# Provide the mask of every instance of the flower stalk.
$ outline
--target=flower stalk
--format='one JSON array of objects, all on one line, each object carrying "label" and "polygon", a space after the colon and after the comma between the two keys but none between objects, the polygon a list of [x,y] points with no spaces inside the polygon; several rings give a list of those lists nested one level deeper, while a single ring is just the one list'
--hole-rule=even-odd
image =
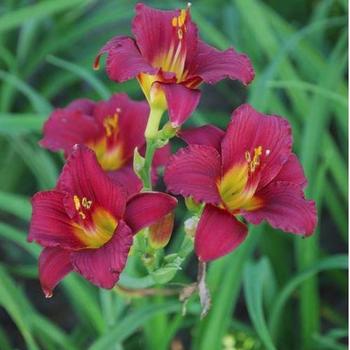
[{"label": "flower stalk", "polygon": [[161,118],[164,112],[164,110],[159,108],[153,107],[155,106],[150,105],[150,113],[148,121],[145,132],[145,137],[148,142],[157,138],[158,131]]}]

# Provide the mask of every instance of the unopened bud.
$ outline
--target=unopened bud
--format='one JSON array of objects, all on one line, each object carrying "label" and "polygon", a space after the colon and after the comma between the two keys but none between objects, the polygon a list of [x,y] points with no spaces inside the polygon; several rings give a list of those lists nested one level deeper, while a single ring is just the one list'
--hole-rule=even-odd
[{"label": "unopened bud", "polygon": [[184,227],[185,233],[191,237],[194,237],[196,232],[199,220],[199,217],[195,216],[192,217],[188,219],[184,222]]},{"label": "unopened bud", "polygon": [[193,197],[186,197],[185,200],[185,204],[188,210],[194,213],[198,213],[197,214],[201,211],[202,207],[202,204],[193,199]]},{"label": "unopened bud", "polygon": [[167,122],[163,127],[160,132],[160,137],[165,140],[167,140],[176,136],[177,132],[179,131],[180,127],[175,127],[169,122]]},{"label": "unopened bud", "polygon": [[149,243],[151,247],[155,249],[159,249],[165,247],[168,243],[170,239],[173,230],[174,222],[174,218],[175,216],[173,212],[171,212],[155,223],[149,227]]},{"label": "unopened bud", "polygon": [[133,162],[133,168],[135,173],[140,177],[139,174],[140,172],[143,168],[145,163],[145,159],[140,154],[137,147],[136,147],[134,151]]}]

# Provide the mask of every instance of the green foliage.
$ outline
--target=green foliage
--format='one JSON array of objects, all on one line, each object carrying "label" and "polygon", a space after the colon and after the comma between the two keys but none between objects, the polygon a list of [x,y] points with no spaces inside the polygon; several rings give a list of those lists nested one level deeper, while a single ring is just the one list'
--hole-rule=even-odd
[{"label": "green foliage", "polygon": [[[123,293],[100,291],[77,276],[69,276],[58,289],[53,301],[44,300],[35,273],[40,248],[25,241],[31,211],[29,198],[35,191],[53,187],[62,164],[61,158],[42,149],[37,145],[43,123],[54,106],[63,106],[77,97],[106,98],[115,91],[124,91],[136,98],[143,98],[135,81],[116,85],[108,80],[103,70],[94,73],[92,63],[100,47],[115,34],[128,34],[135,1],[118,0],[98,1],[67,0],[51,1],[4,0],[0,4],[0,308],[0,348],[55,349],[168,349],[175,340],[181,341],[186,349],[203,350],[240,349],[344,349],[347,328],[345,311],[347,290],[346,260],[347,227],[347,107],[347,1],[334,0],[285,2],[274,0],[203,0],[193,3],[192,12],[203,39],[222,50],[231,45],[251,56],[256,72],[256,78],[247,90],[228,80],[213,87],[203,87],[202,105],[187,125],[200,125],[211,122],[224,127],[231,109],[246,100],[262,112],[283,115],[292,123],[296,153],[300,156],[309,180],[307,195],[316,199],[319,216],[318,230],[314,236],[305,240],[261,226],[252,229],[246,242],[232,254],[210,264],[207,281],[212,294],[212,309],[203,321],[199,321],[199,302],[193,297],[188,303],[186,316],[181,315],[181,303],[174,297],[131,298]],[[140,278],[136,264],[132,260],[128,265],[128,275],[122,275],[121,286],[132,288],[146,288],[154,284],[153,280],[147,277]],[[185,283],[194,267],[189,265],[177,273],[176,283]],[[169,0],[151,2],[155,7],[170,8],[184,4]],[[184,222],[179,208],[178,223]],[[175,233],[182,237],[182,227]]]}]

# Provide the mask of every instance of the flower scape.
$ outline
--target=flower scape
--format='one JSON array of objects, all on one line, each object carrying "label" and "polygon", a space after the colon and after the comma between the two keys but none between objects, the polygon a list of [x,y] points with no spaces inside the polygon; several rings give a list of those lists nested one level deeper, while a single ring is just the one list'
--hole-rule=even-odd
[{"label": "flower scape", "polygon": [[[101,58],[106,55],[106,71],[109,78],[117,83],[136,78],[145,97],[145,101],[133,101],[124,93],[113,94],[108,101],[96,101],[82,98],[71,102],[67,107],[54,110],[44,125],[41,146],[51,151],[63,151],[66,162],[54,188],[34,195],[32,201],[33,210],[28,240],[37,243],[43,247],[39,260],[39,277],[45,297],[52,297],[55,286],[69,273],[76,272],[98,287],[109,289],[117,287],[121,276],[127,273],[128,257],[135,256],[143,266],[145,273],[153,278],[155,285],[163,285],[171,281],[181,267],[181,263],[194,251],[198,259],[198,279],[195,284],[183,288],[179,296],[184,300],[197,291],[200,297],[203,316],[210,310],[210,295],[205,283],[205,263],[229,254],[245,241],[249,231],[249,224],[257,225],[265,221],[274,228],[304,237],[312,235],[317,224],[317,215],[314,201],[305,198],[304,191],[307,182],[301,164],[292,149],[292,131],[289,122],[281,116],[263,114],[247,103],[232,111],[231,120],[224,131],[213,124],[188,129],[182,126],[196,109],[200,100],[202,83],[214,84],[226,78],[248,85],[254,78],[254,70],[249,57],[230,48],[222,52],[202,41],[197,26],[191,19],[190,3],[186,9],[169,11],[157,10],[140,3],[135,6],[136,14],[131,24],[132,36],[115,36],[99,50],[93,68],[99,69]],[[188,212],[184,227],[185,234],[179,250],[165,253],[164,248],[170,240],[173,229],[175,209],[183,196]],[[169,141],[176,136],[187,144],[173,155]],[[164,183],[167,193],[153,190],[161,179]]]}]

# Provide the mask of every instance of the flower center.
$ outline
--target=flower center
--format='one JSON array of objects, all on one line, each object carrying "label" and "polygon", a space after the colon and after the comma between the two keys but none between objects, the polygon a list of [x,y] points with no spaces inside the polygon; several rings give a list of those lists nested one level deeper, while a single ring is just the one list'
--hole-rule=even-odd
[{"label": "flower center", "polygon": [[179,15],[172,18],[171,25],[173,29],[173,33],[171,41],[169,48],[166,52],[162,52],[159,56],[154,59],[153,65],[158,68],[161,68],[163,72],[168,72],[175,73],[176,82],[180,82],[185,80],[188,74],[188,71],[185,71],[185,66],[187,50],[186,43],[184,40],[187,31],[186,22],[188,17],[189,11],[191,5],[189,2],[187,8],[181,10]]},{"label": "flower center", "polygon": [[121,111],[121,109],[117,107],[116,112],[113,116],[108,116],[104,119],[103,124],[103,125],[105,129],[106,136],[109,138],[113,136],[117,136],[119,132],[118,123],[119,118],[119,114]]},{"label": "flower center", "polygon": [[226,208],[231,212],[237,214],[241,210],[251,211],[257,209],[262,205],[261,201],[258,197],[254,196],[258,183],[254,178],[253,175],[258,169],[261,163],[261,157],[263,149],[262,146],[257,146],[252,153],[247,150],[245,153],[245,162],[235,165],[228,171],[224,175],[218,182],[217,185],[222,201],[222,207]]},{"label": "flower center", "polygon": [[96,142],[91,142],[88,146],[94,150],[97,158],[102,168],[107,171],[117,170],[123,166],[125,162],[122,145],[119,140],[119,116],[121,112],[121,108],[117,108],[116,113],[112,116],[107,116],[103,121],[103,125],[105,132],[103,137]]},{"label": "flower center", "polygon": [[92,201],[85,197],[80,198],[80,197],[74,194],[73,199],[75,208],[79,216],[78,222],[74,223],[74,232],[78,239],[82,242],[89,248],[98,248],[108,242],[113,235],[118,224],[118,222],[110,213],[100,206],[94,206]]}]

